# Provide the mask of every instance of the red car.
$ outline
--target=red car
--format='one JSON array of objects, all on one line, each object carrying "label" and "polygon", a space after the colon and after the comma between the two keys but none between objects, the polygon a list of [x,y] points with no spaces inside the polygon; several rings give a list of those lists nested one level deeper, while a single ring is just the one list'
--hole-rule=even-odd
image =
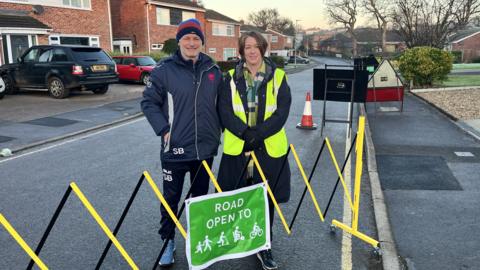
[{"label": "red car", "polygon": [[117,66],[117,71],[119,74],[119,79],[129,81],[135,81],[147,84],[149,80],[151,70],[155,67],[156,63],[151,57],[147,56],[114,56],[113,59]]}]

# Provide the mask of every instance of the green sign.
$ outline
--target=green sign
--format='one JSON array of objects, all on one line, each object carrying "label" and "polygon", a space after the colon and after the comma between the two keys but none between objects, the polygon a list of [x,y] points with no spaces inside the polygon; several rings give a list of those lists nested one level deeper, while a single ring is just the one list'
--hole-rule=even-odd
[{"label": "green sign", "polygon": [[367,66],[366,69],[368,72],[373,73],[375,69],[375,67],[373,66]]},{"label": "green sign", "polygon": [[263,183],[231,191],[202,196],[186,200],[187,212],[187,234],[186,251],[190,269],[203,269],[218,261],[243,257],[251,255],[271,247],[270,234],[269,213],[266,187]]}]

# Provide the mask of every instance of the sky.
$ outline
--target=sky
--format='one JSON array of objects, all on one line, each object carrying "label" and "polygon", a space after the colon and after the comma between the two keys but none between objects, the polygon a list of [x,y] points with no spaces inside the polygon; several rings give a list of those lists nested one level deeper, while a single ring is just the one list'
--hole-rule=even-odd
[{"label": "sky", "polygon": [[279,0],[275,1],[261,0],[241,0],[237,1],[219,0],[201,0],[207,9],[212,9],[236,20],[244,19],[246,22],[248,19],[248,14],[266,8],[277,8],[281,16],[291,19],[294,23],[298,23],[303,29],[314,27],[327,28],[333,28],[333,26],[329,25],[325,10],[324,0]]}]

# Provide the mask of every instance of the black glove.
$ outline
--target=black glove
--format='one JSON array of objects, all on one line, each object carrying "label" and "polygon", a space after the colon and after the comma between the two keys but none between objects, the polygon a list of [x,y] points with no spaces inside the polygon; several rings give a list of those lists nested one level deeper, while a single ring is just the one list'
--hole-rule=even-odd
[{"label": "black glove", "polygon": [[246,152],[254,150],[260,147],[262,142],[260,136],[259,136],[257,131],[253,128],[246,128],[248,129],[244,132],[242,137],[245,142],[243,151]]}]

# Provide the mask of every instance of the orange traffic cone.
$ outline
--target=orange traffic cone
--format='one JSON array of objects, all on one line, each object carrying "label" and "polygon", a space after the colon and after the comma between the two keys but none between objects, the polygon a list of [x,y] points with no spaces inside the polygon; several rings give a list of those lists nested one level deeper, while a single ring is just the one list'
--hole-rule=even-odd
[{"label": "orange traffic cone", "polygon": [[313,130],[317,128],[317,126],[313,121],[311,106],[311,99],[310,94],[311,93],[307,92],[305,105],[303,115],[301,121],[301,123],[298,123],[296,127],[302,129],[304,129]]}]

